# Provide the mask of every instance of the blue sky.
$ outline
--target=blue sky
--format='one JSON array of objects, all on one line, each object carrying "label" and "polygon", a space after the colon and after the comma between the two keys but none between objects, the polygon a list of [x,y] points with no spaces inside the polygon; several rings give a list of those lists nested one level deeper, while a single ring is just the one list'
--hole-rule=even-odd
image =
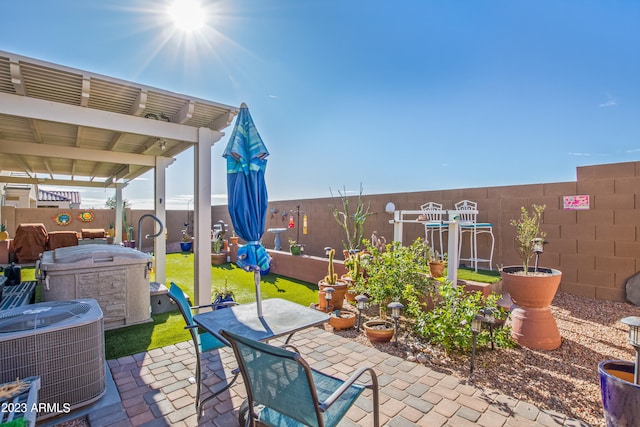
[{"label": "blue sky", "polygon": [[[164,12],[168,1],[128,0],[97,2],[82,0],[26,1],[3,4],[0,49],[11,52],[236,106],[245,101],[270,152],[267,180],[271,200],[330,196],[329,188],[357,191],[361,182],[366,194],[371,194],[575,180],[576,166],[639,160],[640,151],[640,1],[545,0],[533,1],[329,0],[202,0],[207,24],[200,32],[179,32]],[[189,151],[168,168],[167,208],[187,209],[193,193],[191,176],[192,156]],[[225,137],[213,147],[212,203],[225,203],[226,183],[222,153],[233,128],[229,126]],[[135,208],[152,207],[152,175],[131,184],[123,193]],[[83,207],[100,208],[112,191],[83,192]]]}]

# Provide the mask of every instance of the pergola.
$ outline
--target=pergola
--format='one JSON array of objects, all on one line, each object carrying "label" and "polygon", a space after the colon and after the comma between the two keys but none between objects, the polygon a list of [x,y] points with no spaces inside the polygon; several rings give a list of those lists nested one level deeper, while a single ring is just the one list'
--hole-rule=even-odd
[{"label": "pergola", "polygon": [[[211,159],[211,147],[225,134],[220,131],[230,125],[239,108],[22,56],[0,50],[0,182],[110,188],[115,188],[116,206],[116,240],[122,235],[122,189],[132,180],[150,170],[154,170],[154,208],[156,217],[164,224],[166,220],[165,191],[166,168],[175,161],[175,156],[194,146],[194,235],[207,237],[195,240],[195,299],[197,304],[207,303],[210,297]],[[164,239],[155,239],[156,280],[163,284],[166,279],[166,249]],[[8,172],[20,172],[21,177],[8,176]]]}]

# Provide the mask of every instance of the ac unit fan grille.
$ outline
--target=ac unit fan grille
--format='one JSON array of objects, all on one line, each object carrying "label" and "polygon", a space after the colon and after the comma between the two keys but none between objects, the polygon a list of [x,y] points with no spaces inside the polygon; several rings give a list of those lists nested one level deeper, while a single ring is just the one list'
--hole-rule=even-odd
[{"label": "ac unit fan grille", "polygon": [[72,318],[81,316],[87,313],[92,307],[88,304],[74,301],[59,301],[49,303],[46,305],[38,305],[35,309],[27,306],[9,310],[5,313],[0,314],[0,333],[5,333],[32,330],[54,325]]}]

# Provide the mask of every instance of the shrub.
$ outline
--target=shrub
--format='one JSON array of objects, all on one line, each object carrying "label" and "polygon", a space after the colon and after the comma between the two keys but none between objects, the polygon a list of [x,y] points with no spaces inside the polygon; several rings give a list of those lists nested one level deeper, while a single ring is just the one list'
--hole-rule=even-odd
[{"label": "shrub", "polygon": [[[472,319],[484,308],[494,309],[496,318],[506,319],[507,315],[506,311],[497,305],[500,296],[494,293],[486,298],[479,292],[466,292],[463,286],[455,286],[450,282],[444,281],[441,285],[431,290],[431,297],[435,303],[435,307],[429,311],[425,311],[422,303],[411,289],[407,289],[405,296],[408,305],[406,311],[407,315],[415,319],[415,332],[433,344],[441,346],[446,352],[467,352],[471,350],[473,335],[470,327]],[[514,343],[510,335],[510,328],[507,324],[499,328],[494,328],[493,335],[493,341],[499,347],[512,347]],[[483,328],[482,332],[478,334],[477,345],[481,346],[490,343],[489,329]]]}]

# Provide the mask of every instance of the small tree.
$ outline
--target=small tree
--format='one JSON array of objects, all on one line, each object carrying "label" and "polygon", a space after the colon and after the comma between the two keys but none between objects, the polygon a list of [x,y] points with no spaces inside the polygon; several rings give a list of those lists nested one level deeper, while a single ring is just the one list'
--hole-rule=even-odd
[{"label": "small tree", "polygon": [[357,204],[354,211],[350,204],[350,200],[346,193],[346,189],[337,191],[339,196],[340,206],[339,206],[330,188],[330,192],[334,201],[332,209],[332,213],[335,220],[344,232],[346,239],[342,241],[344,248],[351,253],[360,249],[364,233],[364,224],[367,218],[374,214],[370,209],[370,203],[365,207],[362,197],[363,188],[361,183],[359,194],[357,198]]},{"label": "small tree", "polygon": [[539,205],[533,204],[531,215],[525,207],[521,207],[521,214],[519,219],[514,219],[510,221],[511,225],[516,227],[516,237],[515,239],[517,252],[521,260],[525,274],[529,274],[529,263],[535,252],[534,247],[534,239],[544,239],[546,236],[546,232],[540,230],[540,226],[544,210],[547,205]]}]

